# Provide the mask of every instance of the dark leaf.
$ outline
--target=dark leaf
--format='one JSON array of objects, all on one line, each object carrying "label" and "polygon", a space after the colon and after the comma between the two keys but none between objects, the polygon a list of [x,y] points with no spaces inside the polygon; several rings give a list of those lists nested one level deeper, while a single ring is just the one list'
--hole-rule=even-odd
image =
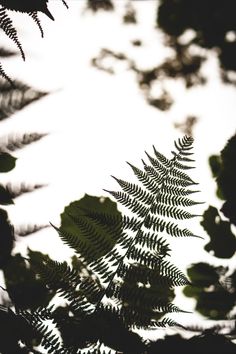
[{"label": "dark leaf", "polygon": [[6,211],[2,209],[0,209],[0,268],[3,268],[9,260],[13,248],[14,242],[14,230],[8,219],[8,216]]},{"label": "dark leaf", "polygon": [[215,256],[221,258],[229,258],[233,256],[235,252],[236,248],[236,244],[235,235],[232,233],[230,223],[226,221],[222,221],[216,208],[209,206],[208,210],[204,211],[203,218],[201,224],[210,237],[210,242],[204,247],[207,252],[213,251]]},{"label": "dark leaf", "polygon": [[5,188],[0,184],[0,203],[1,205],[5,205],[14,204],[13,200],[12,199],[11,195],[7,189]]},{"label": "dark leaf", "polygon": [[0,152],[0,172],[8,172],[12,170],[15,166],[15,164],[16,158],[9,154],[8,153]]}]

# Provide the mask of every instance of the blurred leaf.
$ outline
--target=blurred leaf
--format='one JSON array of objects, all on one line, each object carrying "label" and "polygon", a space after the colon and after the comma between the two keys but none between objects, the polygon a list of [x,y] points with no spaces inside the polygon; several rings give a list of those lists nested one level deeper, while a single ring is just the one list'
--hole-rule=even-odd
[{"label": "blurred leaf", "polygon": [[221,169],[217,178],[217,182],[220,189],[223,195],[223,196],[226,201],[221,209],[225,216],[230,219],[230,221],[236,225],[236,182],[235,184],[236,178],[236,135],[234,135],[228,142],[224,149],[222,150],[221,155],[222,164]]},{"label": "blurred leaf", "polygon": [[[188,31],[191,31],[190,39],[186,39],[188,49],[193,45],[198,45],[200,48],[215,49],[218,56],[222,71],[226,72],[229,70],[236,71],[236,63],[235,59],[236,55],[236,44],[235,39],[231,40],[228,35],[230,32],[235,33],[235,19],[234,15],[236,10],[236,2],[232,0],[226,2],[220,1],[172,0],[160,0],[159,3],[157,17],[157,26],[162,29],[170,42],[174,42],[181,43],[182,36]],[[194,56],[190,53],[189,53],[190,58]]]},{"label": "blurred leaf", "polygon": [[0,183],[0,203],[1,205],[5,205],[14,204],[13,200],[12,199],[11,195],[7,189],[5,189]]},{"label": "blurred leaf", "polygon": [[212,173],[213,177],[217,177],[219,174],[222,166],[221,157],[218,155],[213,155],[209,157],[209,163]]},{"label": "blurred leaf", "polygon": [[235,304],[235,295],[228,292],[224,289],[222,288],[218,288],[213,291],[206,292],[204,291],[200,293],[198,298],[197,299],[197,303],[196,310],[200,313],[206,317],[213,319],[218,320],[226,319],[227,314],[232,310]]},{"label": "blurred leaf", "polygon": [[187,273],[191,281],[191,282],[194,286],[203,287],[207,287],[214,284],[218,283],[219,279],[219,275],[216,268],[212,266],[207,263],[200,262],[200,263],[195,264],[188,268]]},{"label": "blurred leaf", "polygon": [[7,190],[11,196],[11,198],[16,198],[24,194],[33,192],[34,191],[42,188],[46,186],[47,185],[40,184],[30,185],[23,182],[18,185],[13,185],[12,183],[8,183],[3,187]]},{"label": "blurred leaf", "polygon": [[[86,243],[87,251],[84,255],[81,249],[81,255],[84,256],[86,261],[90,261],[99,258],[112,249],[116,242],[118,234],[122,232],[122,228],[116,230],[116,237],[114,237],[114,231],[108,229],[108,226],[104,220],[104,227],[96,222],[96,213],[103,214],[103,213],[115,218],[121,218],[121,213],[117,209],[117,204],[106,197],[96,197],[85,194],[83,198],[77,201],[70,203],[69,206],[65,207],[64,211],[61,215],[61,225],[60,229],[67,233],[75,236],[84,243]],[[103,247],[99,247],[99,234],[106,238],[106,245]],[[91,249],[91,258],[87,259],[90,252]],[[89,225],[90,230],[87,230],[87,225]],[[81,215],[83,220],[81,225]],[[91,238],[91,233],[95,236]]]},{"label": "blurred leaf", "polygon": [[[36,331],[33,330],[31,326],[24,317],[16,314],[9,308],[0,305],[0,326],[1,330],[0,343],[0,352],[3,354],[29,354],[29,350],[24,347],[22,349],[22,342],[29,344],[37,341],[37,336]],[[21,340],[21,344],[19,343]]]},{"label": "blurred leaf", "polygon": [[222,221],[216,208],[211,206],[204,212],[203,219],[201,224],[210,237],[210,242],[204,247],[207,252],[213,251],[215,256],[221,258],[229,258],[233,256],[235,252],[236,248],[236,244],[235,235],[231,232],[231,228],[230,223],[226,221]]},{"label": "blurred leaf", "polygon": [[96,13],[97,11],[101,10],[108,11],[112,11],[114,8],[113,4],[111,0],[87,0],[87,8],[91,10]]},{"label": "blurred leaf", "polygon": [[[4,273],[6,285],[7,290],[12,301],[16,306],[22,309],[29,309],[33,310],[41,306],[46,306],[49,302],[54,294],[49,291],[43,282],[39,279],[37,277],[34,270],[28,262],[19,254],[12,256],[10,260],[4,268]],[[29,257],[33,259],[35,256],[37,259],[41,259],[46,256],[39,252],[34,252],[29,249]]]},{"label": "blurred leaf", "polygon": [[0,120],[7,118],[17,111],[22,109],[26,106],[33,102],[38,100],[43,97],[47,95],[47,93],[34,90],[34,89],[21,82],[15,81],[13,85],[7,81],[0,77]]},{"label": "blurred leaf", "polygon": [[3,268],[9,259],[13,248],[14,242],[14,230],[8,219],[8,216],[6,211],[2,209],[0,209],[0,268]]},{"label": "blurred leaf", "polygon": [[21,225],[17,227],[15,227],[15,234],[20,237],[25,237],[37,232],[50,226],[49,224],[47,225],[27,224],[29,225]]},{"label": "blurred leaf", "polygon": [[[227,283],[228,281],[228,277],[224,278],[229,268],[223,267],[215,267],[206,263],[200,263],[194,264],[188,268],[187,273],[193,286],[189,285],[184,288],[183,292],[185,296],[194,298],[196,301],[196,310],[203,315],[209,318],[218,320],[221,319],[225,319],[228,314],[234,306],[236,299],[236,295],[234,291],[232,286],[226,286],[226,281],[222,279],[227,279]],[[229,279],[232,283],[233,280]]]},{"label": "blurred leaf", "polygon": [[9,154],[4,152],[0,152],[0,172],[8,172],[12,170],[15,166],[15,164],[16,158]]},{"label": "blurred leaf", "polygon": [[5,138],[6,141],[2,141],[0,144],[0,150],[3,151],[11,151],[11,152],[16,150],[21,149],[32,143],[36,142],[46,136],[48,134],[42,133],[26,133],[21,136],[19,134],[15,135],[10,135]]}]

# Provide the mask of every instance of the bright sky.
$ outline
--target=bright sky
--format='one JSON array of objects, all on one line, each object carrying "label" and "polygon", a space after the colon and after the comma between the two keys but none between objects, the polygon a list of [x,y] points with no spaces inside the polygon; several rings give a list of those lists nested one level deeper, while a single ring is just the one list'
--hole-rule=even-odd
[{"label": "bright sky", "polygon": [[[200,182],[202,193],[198,198],[206,200],[206,206],[201,207],[200,213],[211,203],[216,206],[220,206],[220,202],[215,199],[215,185],[209,170],[207,160],[212,153],[218,153],[235,131],[235,113],[236,109],[235,88],[221,85],[217,69],[217,60],[213,55],[203,68],[210,79],[208,85],[187,91],[181,82],[171,83],[170,88],[176,101],[170,111],[164,113],[148,105],[138,87],[133,73],[121,67],[114,77],[90,66],[91,58],[97,55],[102,47],[127,53],[146,68],[161,62],[170,52],[161,44],[162,36],[154,27],[157,1],[135,1],[139,24],[124,26],[122,21],[126,0],[115,0],[116,9],[114,13],[99,12],[96,16],[85,10],[85,0],[68,0],[69,11],[57,0],[51,0],[49,4],[49,8],[55,19],[55,23],[40,13],[41,22],[45,33],[45,39],[40,38],[39,30],[28,16],[15,15],[15,21],[19,29],[19,36],[26,53],[26,63],[19,57],[5,60],[4,67],[7,73],[39,89],[52,92],[50,95],[16,114],[1,124],[1,136],[15,132],[48,132],[49,136],[14,154],[18,157],[17,166],[4,180],[13,182],[46,183],[48,187],[18,198],[15,205],[8,208],[10,217],[14,224],[43,223],[51,222],[59,226],[59,215],[67,204],[82,197],[86,193],[93,195],[104,195],[103,188],[117,190],[117,186],[110,175],[129,180],[131,173],[125,161],[141,166],[140,160],[144,157],[144,150],[151,152],[153,143],[160,152],[170,156],[174,138],[181,137],[181,133],[173,128],[173,122],[183,121],[189,115],[196,115],[200,119],[194,131],[195,136],[196,168],[194,172],[195,179]],[[61,259],[69,255],[62,248],[55,230],[47,229],[18,243],[18,249],[24,251],[28,244],[32,248],[47,252],[54,258]],[[175,241],[174,263],[183,269],[189,264],[203,259],[207,255],[201,248],[206,241],[187,239]],[[203,229],[194,220],[193,229],[207,239]],[[142,39],[143,47],[133,47],[130,41],[134,39]],[[215,259],[208,257],[213,264]],[[229,261],[220,261],[222,265]],[[3,42],[9,44],[9,39]]]}]

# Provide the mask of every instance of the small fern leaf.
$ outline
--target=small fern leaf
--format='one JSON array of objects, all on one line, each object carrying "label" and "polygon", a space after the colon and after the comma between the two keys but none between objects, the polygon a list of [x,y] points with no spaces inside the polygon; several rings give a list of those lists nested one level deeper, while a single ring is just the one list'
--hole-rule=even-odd
[{"label": "small fern leaf", "polygon": [[171,176],[184,180],[189,182],[193,185],[196,184],[187,174],[181,171],[177,168],[171,168],[169,172]]},{"label": "small fern leaf", "polygon": [[[176,161],[175,163],[175,167],[181,170],[185,170],[194,169],[195,167],[196,166],[192,166],[186,165]],[[184,157],[184,161],[186,161],[186,157],[185,159]],[[188,162],[190,160],[188,159],[187,159]],[[183,157],[181,160],[183,161]],[[191,159],[190,161],[192,161]]]},{"label": "small fern leaf", "polygon": [[153,146],[155,157],[156,155],[157,160],[159,160],[159,162],[167,168],[169,168],[170,167],[172,163],[171,160],[167,159],[164,155],[157,151],[155,147]]},{"label": "small fern leaf", "polygon": [[179,284],[183,283],[184,284],[188,283],[189,285],[190,283],[185,275],[176,267],[169,262],[167,261],[160,260],[159,265],[158,263],[158,268],[162,276],[170,277],[172,279],[176,281],[178,280]]},{"label": "small fern leaf", "polygon": [[169,188],[173,186],[174,187],[188,187],[193,185],[197,185],[197,183],[188,181],[188,180],[183,179],[179,178],[173,177],[169,175],[165,180],[164,183],[164,187],[166,184]]},{"label": "small fern leaf", "polygon": [[161,203],[170,205],[175,206],[179,206],[188,207],[193,206],[199,204],[204,204],[201,202],[197,202],[192,200],[188,198],[178,196],[174,196],[170,194],[166,193],[161,193],[158,198],[160,202]]},{"label": "small fern leaf", "polygon": [[170,195],[181,196],[187,196],[191,194],[197,193],[199,192],[198,190],[194,191],[196,190],[185,189],[187,188],[172,185],[168,185],[166,182],[162,187],[162,192],[166,193]]},{"label": "small fern leaf", "polygon": [[69,7],[65,0],[61,0],[64,6],[68,9]]},{"label": "small fern leaf", "polygon": [[10,77],[7,75],[3,68],[1,62],[0,64],[0,76],[4,78],[13,88],[14,86],[14,84]]},{"label": "small fern leaf", "polygon": [[145,152],[147,156],[153,167],[154,167],[157,172],[163,176],[167,173],[168,169],[168,168],[163,165],[156,159],[152,157],[146,152]]},{"label": "small fern leaf", "polygon": [[129,197],[126,193],[122,192],[118,192],[110,191],[104,189],[104,191],[108,192],[109,193],[117,200],[123,205],[124,205],[139,216],[144,218],[148,211],[148,208],[143,204],[135,199]]},{"label": "small fern leaf", "polygon": [[186,211],[175,207],[176,206],[171,206],[160,203],[152,205],[151,210],[151,211],[153,214],[157,214],[166,217],[171,217],[171,218],[183,220],[184,219],[188,219],[199,216],[201,215],[198,215],[192,214]]},{"label": "small fern leaf", "polygon": [[158,192],[158,186],[156,182],[152,179],[150,179],[148,175],[144,172],[131,164],[128,162],[127,162],[128,164],[132,169],[134,173],[138,179],[149,191],[153,193]]},{"label": "small fern leaf", "polygon": [[25,55],[20,42],[18,38],[16,29],[13,27],[12,22],[12,21],[6,12],[6,9],[2,7],[0,9],[0,27],[6,34],[17,46],[21,54],[23,60],[25,60]]},{"label": "small fern leaf", "polygon": [[37,25],[40,31],[42,39],[44,36],[44,34],[43,29],[41,25],[41,23],[38,17],[37,11],[33,11],[35,12],[29,12],[28,14],[34,21]]},{"label": "small fern leaf", "polygon": [[120,185],[124,192],[125,192],[134,197],[138,200],[148,205],[152,204],[152,203],[154,200],[154,196],[146,191],[145,191],[137,185],[132,183],[130,183],[112,176],[118,183]]},{"label": "small fern leaf", "polygon": [[147,174],[157,185],[162,183],[163,181],[163,175],[162,175],[156,171],[154,167],[153,166],[145,165],[144,165],[144,169]]},{"label": "small fern leaf", "polygon": [[140,230],[139,234],[136,237],[136,243],[142,247],[146,247],[152,251],[158,252],[157,253],[162,256],[166,256],[169,255],[170,249],[168,244],[166,240],[162,239],[158,234],[154,233],[145,232],[141,230]]},{"label": "small fern leaf", "polygon": [[158,328],[175,327],[179,327],[183,329],[185,329],[185,327],[181,325],[177,322],[173,320],[168,318],[165,318],[161,321],[153,321],[151,325],[151,328]]}]

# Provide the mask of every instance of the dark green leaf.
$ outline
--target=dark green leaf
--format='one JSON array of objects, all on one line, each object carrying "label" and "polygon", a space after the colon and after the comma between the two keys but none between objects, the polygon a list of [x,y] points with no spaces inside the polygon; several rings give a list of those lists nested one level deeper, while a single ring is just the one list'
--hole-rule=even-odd
[{"label": "dark green leaf", "polygon": [[14,243],[14,230],[8,219],[8,216],[6,211],[2,209],[0,209],[0,268],[3,268],[6,264],[10,258]]},{"label": "dark green leaf", "polygon": [[0,155],[0,172],[8,172],[12,170],[15,166],[15,164],[16,158],[11,155],[7,153],[1,152]]},{"label": "dark green leaf", "polygon": [[5,205],[14,204],[14,203],[11,196],[10,192],[6,189],[0,184],[0,204]]},{"label": "dark green leaf", "polygon": [[[97,258],[101,257],[112,249],[116,242],[118,236],[122,231],[121,224],[119,231],[117,228],[117,233],[115,236],[111,224],[110,228],[102,219],[100,224],[98,223],[99,215],[109,215],[115,218],[121,218],[121,214],[117,209],[117,204],[108,198],[90,196],[86,194],[83,198],[70,204],[69,206],[65,207],[64,211],[61,215],[61,225],[60,230],[73,236],[73,244],[76,245],[76,240],[84,245],[84,248],[79,248],[77,251],[83,255],[87,261],[93,261]],[[71,247],[72,245],[67,237],[67,242]],[[94,215],[98,214],[98,220]],[[99,245],[99,237],[101,241]]]},{"label": "dark green leaf", "polygon": [[204,247],[207,252],[213,251],[215,256],[221,258],[229,258],[233,256],[236,250],[236,246],[235,235],[231,232],[231,228],[230,223],[226,221],[222,221],[216,208],[209,206],[208,210],[205,211],[203,217],[201,224],[210,237],[210,242]]}]

